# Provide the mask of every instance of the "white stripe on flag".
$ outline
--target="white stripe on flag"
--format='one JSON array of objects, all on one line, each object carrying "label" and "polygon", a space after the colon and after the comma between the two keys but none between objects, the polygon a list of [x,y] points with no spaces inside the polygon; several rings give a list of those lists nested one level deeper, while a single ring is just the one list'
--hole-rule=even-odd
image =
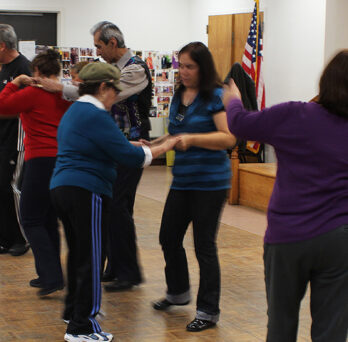
[{"label": "white stripe on flag", "polygon": [[253,52],[253,48],[247,43],[246,42],[245,49],[246,50],[252,55]]},{"label": "white stripe on flag", "polygon": [[249,59],[244,55],[243,54],[242,62],[249,68],[251,68],[251,60]]}]

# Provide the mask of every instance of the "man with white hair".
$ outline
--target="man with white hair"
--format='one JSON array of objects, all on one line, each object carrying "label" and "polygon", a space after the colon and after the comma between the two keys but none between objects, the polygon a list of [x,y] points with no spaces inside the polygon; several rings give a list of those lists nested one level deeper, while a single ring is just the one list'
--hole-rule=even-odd
[{"label": "man with white hair", "polygon": [[[149,111],[151,104],[152,89],[151,76],[147,64],[126,47],[123,35],[119,28],[111,22],[104,21],[97,24],[91,29],[94,39],[94,44],[97,49],[97,53],[107,62],[116,65],[121,71],[120,83],[123,89],[118,98],[118,102],[112,107],[112,115],[120,128],[129,140],[149,139],[150,122],[149,117]],[[108,265],[104,277],[104,281],[113,280],[110,284],[105,285],[105,291],[117,291],[126,290],[143,282],[137,256],[136,236],[133,215],[133,209],[136,191],[143,169],[130,168],[122,165],[117,165],[117,176],[114,186],[113,197],[108,238]]]}]

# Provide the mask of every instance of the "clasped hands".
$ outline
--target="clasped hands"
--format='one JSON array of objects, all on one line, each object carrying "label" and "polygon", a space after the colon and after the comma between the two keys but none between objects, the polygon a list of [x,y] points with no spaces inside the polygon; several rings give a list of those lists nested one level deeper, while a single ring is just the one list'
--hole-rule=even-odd
[{"label": "clasped hands", "polygon": [[133,145],[140,146],[144,145],[149,147],[154,146],[161,144],[165,144],[168,148],[169,149],[174,149],[182,151],[186,151],[191,145],[192,147],[192,142],[193,134],[179,134],[172,136],[168,135],[164,140],[156,142],[157,141],[149,141],[144,139],[140,139],[140,140],[136,142],[132,142]]}]

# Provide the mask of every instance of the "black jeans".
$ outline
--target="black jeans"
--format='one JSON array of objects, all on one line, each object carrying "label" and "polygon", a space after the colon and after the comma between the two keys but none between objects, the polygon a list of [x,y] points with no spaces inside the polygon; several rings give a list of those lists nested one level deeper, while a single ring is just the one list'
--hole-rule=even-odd
[{"label": "black jeans", "polygon": [[160,242],[166,263],[165,271],[167,286],[167,299],[175,303],[183,302],[189,300],[189,291],[190,287],[186,254],[183,245],[183,240],[189,224],[192,220],[193,226],[193,230],[195,251],[200,269],[200,281],[197,299],[197,313],[201,313],[206,314],[206,317],[200,317],[217,322],[220,310],[219,308],[220,290],[220,271],[217,250],[216,241],[219,217],[226,197],[226,190],[208,191],[186,190],[175,190],[171,189],[167,198],[163,214],[160,233]]},{"label": "black jeans", "polygon": [[113,197],[111,205],[109,226],[108,233],[108,247],[107,251],[108,261],[106,272],[122,281],[129,281],[136,284],[142,282],[142,276],[137,254],[136,235],[135,226],[133,218],[133,210],[137,186],[140,180],[143,170],[142,168],[131,168],[121,165],[117,165],[117,177],[113,187]]},{"label": "black jeans", "polygon": [[348,323],[348,224],[327,233],[305,241],[285,244],[265,244],[264,250],[265,277],[268,307],[268,327],[267,342],[295,342],[297,337],[298,322],[300,305],[301,301],[305,294],[308,282],[311,288],[310,303],[312,319],[311,337],[313,342],[346,342]]},{"label": "black jeans", "polygon": [[67,329],[67,333],[72,334],[87,334],[95,332],[100,332],[101,328],[95,318],[100,309],[101,301],[101,290],[100,277],[102,272],[101,268],[102,252],[105,242],[105,234],[107,226],[109,198],[103,195],[100,196],[82,188],[71,186],[62,186],[51,190],[52,200],[59,216],[63,223],[69,252],[68,253],[67,271],[68,277],[68,291],[65,300],[65,306],[63,318],[70,320]]},{"label": "black jeans", "polygon": [[63,277],[60,259],[60,238],[58,228],[57,217],[50,198],[49,184],[55,163],[55,157],[44,157],[40,158],[34,158],[25,162],[25,169],[23,177],[22,190],[20,205],[21,222],[24,230],[33,252],[35,261],[36,271],[44,287],[49,287],[63,284]]}]

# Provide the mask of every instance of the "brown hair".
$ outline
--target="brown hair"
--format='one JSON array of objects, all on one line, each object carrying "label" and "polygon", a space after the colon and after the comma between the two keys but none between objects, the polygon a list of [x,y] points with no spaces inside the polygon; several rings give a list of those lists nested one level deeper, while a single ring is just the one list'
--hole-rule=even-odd
[{"label": "brown hair", "polygon": [[[199,68],[199,90],[204,100],[208,100],[212,97],[214,89],[217,87],[221,87],[222,83],[217,73],[213,59],[213,58],[208,48],[203,43],[199,42],[192,42],[183,47],[179,52],[179,58],[184,53],[188,53],[191,59],[198,64]],[[178,92],[180,92],[184,89],[184,85],[180,84],[178,88]]]},{"label": "brown hair", "polygon": [[348,50],[341,50],[328,64],[322,74],[319,85],[319,97],[317,102],[334,114],[348,118]]},{"label": "brown hair", "polygon": [[61,67],[60,64],[60,54],[55,51],[51,49],[46,50],[46,51],[39,54],[33,59],[32,63],[32,67],[33,71],[37,66],[39,72],[44,76],[48,77],[52,75],[57,76],[60,74]]}]

